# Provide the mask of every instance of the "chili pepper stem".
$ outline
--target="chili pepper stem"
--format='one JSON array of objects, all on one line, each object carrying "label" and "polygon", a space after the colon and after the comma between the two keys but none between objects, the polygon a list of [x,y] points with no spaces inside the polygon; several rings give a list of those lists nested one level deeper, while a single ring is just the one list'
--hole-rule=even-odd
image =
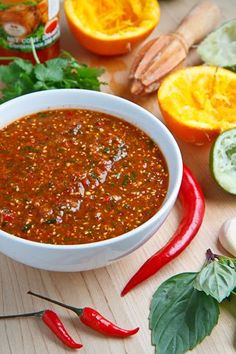
[{"label": "chili pepper stem", "polygon": [[48,301],[52,303],[56,304],[60,306],[68,309],[74,312],[79,316],[82,315],[83,311],[83,309],[81,308],[77,308],[63,303],[55,300],[52,300],[52,299],[39,294],[37,294],[31,291],[29,291],[26,293],[34,296]]},{"label": "chili pepper stem", "polygon": [[16,59],[18,59],[18,57],[11,56],[8,56],[4,57],[0,57],[0,61],[10,60],[9,61],[11,60],[12,61]]},{"label": "chili pepper stem", "polygon": [[44,313],[44,311],[38,311],[40,312],[36,312],[26,313],[20,314],[10,315],[0,316],[0,320],[3,319],[19,318],[20,317],[42,317]]}]

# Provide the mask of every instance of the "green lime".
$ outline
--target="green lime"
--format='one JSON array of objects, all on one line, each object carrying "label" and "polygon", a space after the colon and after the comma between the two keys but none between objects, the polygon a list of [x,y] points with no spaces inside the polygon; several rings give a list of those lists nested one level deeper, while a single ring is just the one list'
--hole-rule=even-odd
[{"label": "green lime", "polygon": [[211,149],[210,156],[210,166],[211,172],[213,176],[216,181],[223,189],[232,194],[236,194],[236,128],[234,128],[221,133],[218,137],[213,145]]},{"label": "green lime", "polygon": [[224,67],[228,67],[236,65],[236,18],[227,22],[222,25],[217,29],[209,34],[204,41],[202,41],[198,47],[197,51],[200,56],[205,63],[218,66]]}]

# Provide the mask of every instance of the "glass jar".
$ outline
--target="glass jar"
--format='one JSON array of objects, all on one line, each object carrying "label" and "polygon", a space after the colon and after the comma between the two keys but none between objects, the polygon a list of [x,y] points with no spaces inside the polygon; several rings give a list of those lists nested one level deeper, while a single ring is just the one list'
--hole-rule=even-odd
[{"label": "glass jar", "polygon": [[0,0],[0,56],[5,57],[11,57],[15,56],[34,61],[32,49],[34,47],[41,62],[58,56],[60,51],[60,33],[59,18],[60,0],[34,0],[30,1],[16,0]]}]

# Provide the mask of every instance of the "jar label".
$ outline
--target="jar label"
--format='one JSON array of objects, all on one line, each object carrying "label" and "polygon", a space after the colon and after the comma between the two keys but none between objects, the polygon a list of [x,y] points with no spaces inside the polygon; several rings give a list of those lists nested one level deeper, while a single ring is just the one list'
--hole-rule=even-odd
[{"label": "jar label", "polygon": [[58,17],[60,4],[60,0],[45,0],[23,1],[8,1],[0,1],[0,47],[25,52],[32,52],[32,47],[34,46],[36,50],[46,48],[50,46],[59,38],[60,34],[59,19]]}]

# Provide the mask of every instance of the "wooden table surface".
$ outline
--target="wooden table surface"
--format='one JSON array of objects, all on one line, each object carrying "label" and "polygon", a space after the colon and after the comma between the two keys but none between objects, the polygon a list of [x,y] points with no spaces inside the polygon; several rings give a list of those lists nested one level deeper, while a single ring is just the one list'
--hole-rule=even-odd
[{"label": "wooden table surface", "polygon": [[[151,345],[148,324],[149,305],[152,295],[156,289],[163,281],[177,273],[188,271],[198,271],[203,263],[206,249],[210,247],[217,253],[224,252],[218,242],[218,231],[224,220],[236,214],[236,198],[225,193],[214,183],[209,173],[208,161],[209,147],[195,147],[178,141],[183,157],[184,162],[190,167],[198,179],[203,189],[206,199],[206,213],[203,225],[198,235],[188,248],[174,261],[150,279],[123,298],[120,297],[120,292],[127,281],[143,262],[166,242],[176,227],[178,220],[178,202],[174,208],[165,223],[153,237],[142,247],[128,256],[105,268],[78,273],[61,273],[42,271],[28,267],[11,260],[4,255],[0,255],[0,312],[4,314],[33,311],[45,308],[47,304],[25,294],[30,289],[76,306],[91,306],[96,308],[107,317],[124,327],[131,327],[140,326],[139,334],[125,340],[109,339],[93,332],[79,323],[78,319],[72,313],[57,307],[49,307],[57,310],[62,317],[66,326],[74,338],[83,343],[85,347],[78,353],[85,354],[153,354],[155,349]],[[0,354],[47,354],[71,353],[54,338],[50,331],[37,319],[16,320],[0,321]],[[93,65],[103,66],[106,70],[105,80],[110,84],[102,90],[133,100],[153,113],[161,120],[156,99],[156,94],[143,98],[138,99],[129,95],[127,73],[134,56],[134,52],[126,56],[110,58],[100,58],[87,52],[79,46],[70,33],[62,13],[62,48],[71,51],[80,61]],[[219,322],[210,336],[194,349],[191,353],[200,354],[230,354],[236,352],[236,302],[234,297],[233,301],[227,303],[222,306]],[[161,8],[161,21],[153,36],[159,33],[173,30],[182,18],[194,4],[199,2],[195,0],[172,0],[160,2]],[[236,11],[235,0],[215,0],[222,9],[222,21],[236,17]],[[194,52],[189,55],[189,63],[197,63],[199,59]]]}]

